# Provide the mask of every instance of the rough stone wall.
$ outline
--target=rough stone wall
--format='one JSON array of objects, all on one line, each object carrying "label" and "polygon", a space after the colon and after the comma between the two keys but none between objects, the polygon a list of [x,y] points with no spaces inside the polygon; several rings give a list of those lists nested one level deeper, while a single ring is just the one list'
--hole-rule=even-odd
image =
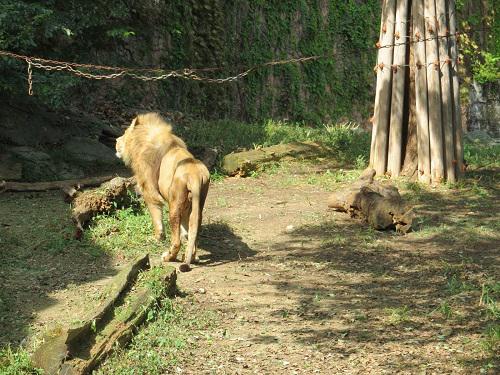
[{"label": "rough stone wall", "polygon": [[494,138],[500,139],[500,82],[491,82],[482,85],[474,81],[470,90],[470,104],[467,119],[467,131],[482,131]]}]

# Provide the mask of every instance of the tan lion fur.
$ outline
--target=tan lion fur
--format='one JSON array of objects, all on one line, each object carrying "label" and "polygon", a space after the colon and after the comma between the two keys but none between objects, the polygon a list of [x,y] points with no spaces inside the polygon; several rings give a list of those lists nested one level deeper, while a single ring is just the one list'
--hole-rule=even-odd
[{"label": "tan lion fur", "polygon": [[164,238],[164,234],[162,218],[162,209],[164,202],[168,200],[172,238],[170,251],[163,254],[163,260],[175,260],[180,247],[180,231],[187,232],[188,241],[185,260],[188,266],[196,255],[196,244],[204,203],[208,192],[209,178],[209,172],[205,165],[194,157],[188,150],[183,140],[173,134],[171,126],[158,113],[148,113],[136,116],[122,137],[118,138],[116,145],[117,156],[123,159],[124,163],[131,167],[152,217],[156,237],[160,239]]},{"label": "tan lion fur", "polygon": [[121,138],[117,138],[117,154],[121,152],[121,157],[126,165],[131,167],[144,197],[159,204],[163,201],[158,186],[159,173],[161,162],[165,154],[171,149],[175,147],[180,147],[186,149],[185,143],[178,137],[172,133],[172,126],[166,122],[158,113],[145,113],[137,116]]}]

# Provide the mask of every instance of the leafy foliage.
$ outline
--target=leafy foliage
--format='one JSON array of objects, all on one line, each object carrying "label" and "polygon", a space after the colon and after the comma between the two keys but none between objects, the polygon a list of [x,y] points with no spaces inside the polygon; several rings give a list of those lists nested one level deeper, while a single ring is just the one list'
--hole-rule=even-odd
[{"label": "leafy foliage", "polygon": [[500,0],[491,0],[480,2],[473,0],[460,0],[456,2],[459,13],[460,23],[460,29],[471,32],[462,35],[460,41],[461,52],[466,62],[466,68],[470,70],[474,79],[480,83],[493,82],[500,79],[500,22],[498,15],[500,4]]},{"label": "leafy foliage", "polygon": [[[379,1],[331,0],[323,3],[316,0],[268,1],[174,0],[169,2],[149,0],[71,1],[0,0],[0,49],[56,59],[122,66],[154,66],[168,69],[218,67],[216,71],[203,73],[213,77],[224,77],[270,60],[312,55],[324,55],[322,59],[300,65],[292,64],[258,69],[242,81],[222,86],[183,80],[173,80],[148,84],[127,79],[111,85],[107,81],[93,82],[66,75],[35,70],[35,94],[54,107],[74,105],[95,109],[95,104],[106,100],[116,105],[165,107],[209,118],[237,118],[254,121],[269,118],[284,118],[315,123],[336,120],[355,111],[365,116],[371,99],[371,69],[375,56],[372,44],[378,31]],[[25,94],[25,63],[0,59],[0,89]]]},{"label": "leafy foliage", "polygon": [[464,157],[467,162],[470,166],[475,168],[482,167],[500,167],[500,145],[496,144],[492,145],[485,145],[466,142],[464,146]]},{"label": "leafy foliage", "polygon": [[277,144],[298,141],[308,141],[321,142],[334,150],[336,160],[359,165],[364,168],[364,161],[368,160],[369,155],[370,135],[353,124],[328,124],[320,126],[308,127],[301,123],[268,120],[264,122],[250,123],[235,122],[227,120],[215,121],[200,121],[192,122],[188,127],[178,129],[179,134],[192,146],[206,146],[215,147],[222,151],[221,156],[241,148],[249,149],[261,146],[265,147]]}]

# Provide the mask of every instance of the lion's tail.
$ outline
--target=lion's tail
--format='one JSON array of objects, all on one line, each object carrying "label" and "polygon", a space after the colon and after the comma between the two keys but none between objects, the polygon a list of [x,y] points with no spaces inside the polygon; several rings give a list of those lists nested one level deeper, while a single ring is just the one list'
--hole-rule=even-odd
[{"label": "lion's tail", "polygon": [[197,176],[197,178],[189,180],[188,188],[191,194],[192,203],[191,201],[192,208],[189,219],[188,238],[185,257],[185,262],[188,266],[192,262],[196,251],[195,249],[197,244],[198,231],[202,220],[202,210],[207,192],[205,190],[208,185],[205,176]]}]

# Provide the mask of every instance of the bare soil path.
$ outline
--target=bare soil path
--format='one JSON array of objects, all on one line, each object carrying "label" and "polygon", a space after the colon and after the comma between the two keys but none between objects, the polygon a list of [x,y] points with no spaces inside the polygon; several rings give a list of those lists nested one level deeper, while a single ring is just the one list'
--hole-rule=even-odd
[{"label": "bare soil path", "polygon": [[[199,333],[193,332],[193,344],[177,368],[177,372],[188,374],[413,374],[478,373],[484,357],[477,345],[482,333],[479,322],[484,318],[477,310],[477,292],[464,292],[448,301],[449,269],[459,268],[458,272],[471,283],[486,277],[498,276],[498,255],[495,250],[495,238],[482,237],[481,252],[447,233],[415,233],[405,236],[375,232],[342,214],[326,211],[327,192],[317,186],[306,183],[288,187],[272,176],[256,179],[229,179],[212,187],[208,200],[201,244],[201,265],[178,279],[179,289],[192,298],[176,298],[193,315],[209,310],[215,312],[219,319],[212,331]],[[486,221],[489,213],[474,212],[456,198],[436,195],[439,204],[420,205],[421,214],[433,220],[442,214],[443,206],[452,209],[455,221],[470,215],[484,215]],[[443,301],[451,305],[455,315],[445,319],[441,312]]]},{"label": "bare soil path", "polygon": [[[328,172],[303,165],[267,172],[256,178],[229,178],[213,183],[208,198],[200,241],[200,264],[191,271],[178,276],[179,295],[173,301],[184,315],[205,322],[210,315],[210,324],[186,325],[190,339],[177,352],[169,373],[190,374],[494,374],[498,367],[498,317],[498,305],[488,305],[485,290],[497,301],[500,276],[499,233],[500,192],[496,171],[483,173],[459,188],[426,189],[414,184],[401,183],[404,197],[416,206],[418,217],[414,232],[405,236],[375,231],[343,214],[326,210],[328,190],[348,184],[350,172]],[[56,193],[15,194],[5,193],[0,198],[1,215],[0,242],[3,265],[0,271],[0,343],[18,344],[26,335],[35,337],[51,325],[69,323],[97,301],[106,283],[127,261],[125,256],[109,251],[91,240],[82,242],[67,240],[73,233],[67,206]],[[161,251],[164,246],[147,242],[142,245],[150,251]],[[118,248],[137,246],[133,237],[129,242],[115,242]],[[139,221],[137,228],[148,228],[149,221]],[[113,225],[103,236],[119,229]]]}]

